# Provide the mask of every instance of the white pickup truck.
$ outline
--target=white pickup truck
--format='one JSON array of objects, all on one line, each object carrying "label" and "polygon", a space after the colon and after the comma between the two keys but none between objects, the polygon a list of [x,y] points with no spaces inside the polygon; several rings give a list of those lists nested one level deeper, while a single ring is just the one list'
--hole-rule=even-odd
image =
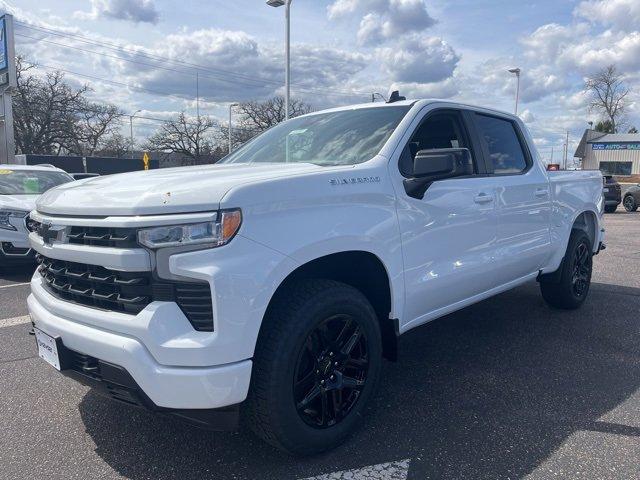
[{"label": "white pickup truck", "polygon": [[130,173],[80,181],[57,187],[41,197],[30,217],[39,225],[29,238],[41,264],[33,277],[28,304],[41,357],[69,376],[94,386],[118,401],[181,417],[204,427],[230,428],[242,415],[263,439],[293,454],[312,454],[338,445],[354,429],[376,388],[383,358],[395,359],[398,336],[419,325],[537,278],[546,302],[561,309],[578,308],[588,295],[593,257],[604,246],[602,176],[598,171],[547,172],[523,123],[515,115],[443,101],[421,100],[337,108],[292,119],[265,132],[216,165]]}]

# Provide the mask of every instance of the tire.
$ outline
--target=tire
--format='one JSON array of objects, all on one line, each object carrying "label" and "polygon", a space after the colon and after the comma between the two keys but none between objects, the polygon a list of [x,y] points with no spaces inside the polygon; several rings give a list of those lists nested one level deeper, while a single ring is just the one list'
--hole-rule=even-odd
[{"label": "tire", "polygon": [[[375,390],[382,364],[382,347],[380,327],[374,310],[364,295],[353,287],[332,280],[313,279],[298,281],[276,299],[266,315],[254,356],[251,386],[246,404],[245,419],[257,435],[276,447],[293,455],[312,455],[331,449],[342,443],[354,430],[361,419],[365,407]],[[349,361],[342,355],[351,346]],[[343,415],[334,405],[345,405]],[[336,368],[333,361],[339,358],[340,366]],[[346,326],[349,319],[350,328],[343,330],[341,326]],[[358,327],[361,335],[355,334]],[[338,394],[340,385],[344,389]],[[331,339],[336,336],[335,344]]]},{"label": "tire", "polygon": [[605,206],[605,213],[615,213],[617,209],[617,205],[615,206]]},{"label": "tire", "polygon": [[624,197],[623,204],[624,207],[627,212],[634,212],[637,210],[638,206],[636,201],[633,195],[628,195]]},{"label": "tire", "polygon": [[562,309],[576,309],[580,307],[588,295],[591,280],[593,251],[591,242],[587,234],[581,230],[572,230],[564,260],[561,266],[560,278],[557,282],[542,279],[540,283],[542,296],[550,306]]}]

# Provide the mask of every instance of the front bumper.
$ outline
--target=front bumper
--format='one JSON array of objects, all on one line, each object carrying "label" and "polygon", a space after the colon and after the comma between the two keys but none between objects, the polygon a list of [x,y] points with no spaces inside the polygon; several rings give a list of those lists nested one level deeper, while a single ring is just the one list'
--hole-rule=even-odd
[{"label": "front bumper", "polygon": [[123,367],[68,349],[59,339],[57,347],[62,374],[90,387],[98,393],[113,400],[159,413],[178,417],[182,420],[200,427],[215,430],[232,430],[237,427],[239,419],[239,405],[233,405],[225,407],[212,409],[177,409],[160,407],[153,402],[136,382],[134,378]]},{"label": "front bumper", "polygon": [[[252,361],[246,360],[215,366],[179,366],[162,364],[152,354],[153,349],[160,352],[160,358],[169,359],[181,350],[188,356],[189,350],[198,348],[187,340],[178,348],[162,349],[162,345],[146,344],[133,336],[90,326],[85,319],[91,318],[93,323],[102,316],[107,316],[112,323],[116,317],[122,317],[121,320],[131,322],[139,317],[98,310],[60,301],[43,289],[39,278],[32,279],[32,293],[28,299],[28,306],[34,326],[53,337],[59,337],[66,348],[78,353],[88,355],[107,364],[115,365],[124,369],[134,382],[155,407],[169,409],[214,409],[238,404],[247,397],[251,373]],[[149,306],[160,312],[152,323],[162,324],[163,317],[175,323],[180,312],[175,304],[158,302]],[[179,342],[180,339],[167,339],[166,343]]]}]

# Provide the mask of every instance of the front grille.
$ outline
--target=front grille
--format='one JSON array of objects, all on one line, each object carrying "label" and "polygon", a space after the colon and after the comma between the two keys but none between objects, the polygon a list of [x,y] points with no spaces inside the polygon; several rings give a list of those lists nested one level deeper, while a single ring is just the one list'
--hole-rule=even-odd
[{"label": "front grille", "polygon": [[[70,226],[66,237],[69,244],[103,247],[124,248],[134,248],[138,247],[137,240],[137,229],[133,228],[116,228],[102,227]],[[42,223],[28,218],[27,217],[26,224],[27,229],[32,232],[37,232]]]},{"label": "front grille", "polygon": [[112,270],[99,266],[51,259],[38,254],[37,259],[40,265],[38,271],[43,278],[45,287],[53,295],[63,300],[94,308],[131,314],[137,314],[153,301],[171,301],[177,303],[197,331],[213,331],[213,313],[210,287],[207,283],[175,282],[164,282],[154,279],[150,272],[123,272]]},{"label": "front grille", "polygon": [[70,244],[75,244],[93,246],[121,248],[133,248],[137,247],[137,230],[128,228],[87,227],[81,226],[72,226],[67,236]]}]

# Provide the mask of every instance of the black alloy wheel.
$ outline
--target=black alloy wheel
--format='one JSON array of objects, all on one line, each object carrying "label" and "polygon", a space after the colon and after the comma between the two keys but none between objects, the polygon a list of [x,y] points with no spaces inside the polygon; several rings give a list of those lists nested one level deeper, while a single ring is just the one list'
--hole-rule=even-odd
[{"label": "black alloy wheel", "polygon": [[588,290],[590,282],[592,270],[592,257],[589,251],[590,247],[587,242],[580,242],[574,252],[573,266],[572,287],[574,295],[578,298],[580,298],[585,295]]},{"label": "black alloy wheel", "polygon": [[375,392],[382,366],[382,339],[379,319],[367,296],[352,286],[330,279],[309,278],[296,280],[282,289],[269,309],[263,323],[253,359],[252,378],[248,396],[243,408],[243,417],[255,433],[274,446],[293,455],[312,455],[334,448],[347,439],[370,412],[367,406]]},{"label": "black alloy wheel", "polygon": [[558,271],[539,277],[540,285],[542,294],[546,302],[553,307],[564,309],[578,309],[586,299],[590,289],[593,261],[593,250],[591,238],[583,229],[573,229],[570,236],[565,256]]},{"label": "black alloy wheel", "polygon": [[320,323],[308,336],[298,358],[295,370],[293,390],[295,403],[298,413],[305,423],[316,428],[326,428],[337,424],[348,415],[357,402],[367,380],[369,360],[367,348],[367,339],[363,330],[356,319],[348,315],[341,314],[330,317]]}]

